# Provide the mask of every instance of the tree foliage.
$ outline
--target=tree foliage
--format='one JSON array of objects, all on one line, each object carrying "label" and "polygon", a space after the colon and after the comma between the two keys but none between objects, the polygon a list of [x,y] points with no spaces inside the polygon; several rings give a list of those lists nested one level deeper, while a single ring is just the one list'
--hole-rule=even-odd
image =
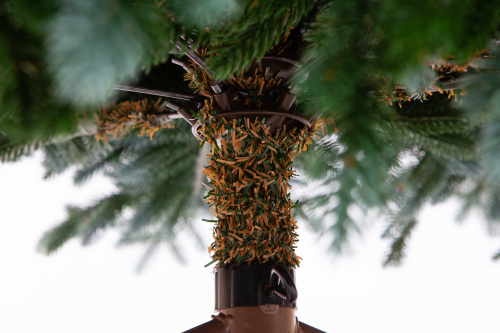
[{"label": "tree foliage", "polygon": [[123,231],[122,243],[148,242],[147,256],[164,241],[175,250],[175,234],[182,228],[193,230],[195,216],[191,207],[200,207],[201,196],[195,185],[199,146],[189,129],[179,122],[174,129],[159,130],[151,140],[132,130],[120,140],[96,141],[95,135],[81,130],[82,119],[93,119],[102,104],[122,102],[137,99],[132,95],[118,95],[113,89],[116,85],[128,83],[150,84],[167,90],[189,92],[182,73],[167,64],[171,58],[198,47],[207,48],[206,65],[214,79],[225,79],[261,57],[283,39],[293,27],[303,33],[308,46],[301,50],[302,66],[289,85],[297,96],[297,109],[325,119],[324,132],[313,148],[299,157],[295,165],[319,190],[301,197],[296,213],[300,220],[307,221],[319,232],[327,232],[334,236],[332,248],[341,252],[353,232],[362,232],[359,217],[352,213],[355,206],[365,212],[374,210],[387,219],[386,236],[392,243],[384,265],[399,264],[422,207],[456,197],[463,203],[462,216],[474,208],[482,212],[492,233],[498,232],[500,186],[499,41],[500,7],[496,1],[460,0],[410,2],[400,0],[274,1],[244,0],[190,1],[46,0],[36,2],[21,0],[0,3],[0,157],[2,161],[13,161],[37,149],[43,149],[48,178],[76,166],[75,183],[81,183],[100,170],[113,179],[118,191],[90,206],[68,208],[68,219],[45,235],[40,244],[46,252],[52,252],[72,237],[80,237],[86,245],[101,231],[113,227]]},{"label": "tree foliage", "polygon": [[108,143],[97,142],[94,135],[81,136],[59,143],[50,143],[43,148],[45,155],[44,164],[46,171],[46,177],[52,177],[72,167],[76,167],[74,178],[76,184],[86,181],[98,172],[102,172],[112,179],[116,188],[114,193],[100,199],[85,207],[69,206],[67,219],[59,225],[48,231],[38,245],[44,253],[52,253],[70,239],[76,237],[80,238],[82,245],[89,245],[108,228],[117,228],[121,233],[120,244],[147,243],[149,248],[146,252],[145,259],[151,255],[153,249],[163,244],[174,250],[181,245],[177,244],[175,236],[185,229],[191,236],[193,243],[188,245],[200,246],[202,241],[195,228],[190,225],[193,219],[200,216],[206,208],[202,200],[203,192],[195,189],[196,172],[202,172],[195,167],[199,155],[202,151],[184,123],[177,123],[177,128],[156,133],[154,141],[144,136],[138,138],[136,131],[121,139],[110,139]]}]

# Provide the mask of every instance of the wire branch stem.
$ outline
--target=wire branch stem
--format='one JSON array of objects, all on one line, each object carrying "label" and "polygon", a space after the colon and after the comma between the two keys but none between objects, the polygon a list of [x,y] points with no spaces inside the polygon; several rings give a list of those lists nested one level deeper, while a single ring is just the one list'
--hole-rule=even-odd
[{"label": "wire branch stem", "polygon": [[115,86],[114,90],[133,92],[151,95],[172,98],[182,100],[191,100],[195,96],[173,92],[160,90],[143,88],[139,87],[129,86],[122,86],[118,85],[120,86]]}]

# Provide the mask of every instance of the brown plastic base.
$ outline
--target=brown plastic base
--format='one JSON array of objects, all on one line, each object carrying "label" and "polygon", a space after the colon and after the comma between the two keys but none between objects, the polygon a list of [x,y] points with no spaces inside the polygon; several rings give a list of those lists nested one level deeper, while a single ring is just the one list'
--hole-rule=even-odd
[{"label": "brown plastic base", "polygon": [[232,316],[233,322],[232,332],[245,333],[265,332],[282,333],[296,333],[296,323],[295,312],[294,308],[282,307],[272,304],[265,305],[248,307],[234,307],[221,310],[221,312],[227,316]]},{"label": "brown plastic base", "polygon": [[258,332],[275,333],[325,333],[325,332],[300,322],[295,316],[295,310],[291,308],[274,305],[262,305],[251,307],[235,307],[221,310],[219,316],[212,316],[212,320],[206,323],[184,332],[185,333],[254,333]]}]

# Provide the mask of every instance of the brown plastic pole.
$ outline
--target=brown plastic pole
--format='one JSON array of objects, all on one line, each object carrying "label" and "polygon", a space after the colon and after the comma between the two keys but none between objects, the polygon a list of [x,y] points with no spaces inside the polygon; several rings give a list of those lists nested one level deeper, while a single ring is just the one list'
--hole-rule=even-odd
[{"label": "brown plastic pole", "polygon": [[273,333],[326,333],[299,321],[295,316],[295,309],[287,307],[282,307],[272,304],[248,307],[235,307],[221,310],[219,316],[212,316],[212,320],[182,333],[254,333],[258,332]]},{"label": "brown plastic pole", "polygon": [[233,326],[230,332],[233,333],[253,333],[257,332],[280,333],[297,333],[297,321],[295,317],[295,309],[287,307],[283,307],[273,304],[266,304],[266,305],[247,307],[235,307],[221,310],[221,313],[233,316]]}]

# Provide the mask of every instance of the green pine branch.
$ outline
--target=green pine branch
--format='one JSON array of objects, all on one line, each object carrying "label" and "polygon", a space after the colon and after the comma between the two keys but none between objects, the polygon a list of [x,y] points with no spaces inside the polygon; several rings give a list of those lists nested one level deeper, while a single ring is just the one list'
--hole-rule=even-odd
[{"label": "green pine branch", "polygon": [[[406,222],[401,230],[397,234],[393,236],[394,238],[390,248],[390,250],[383,262],[383,267],[392,266],[398,266],[401,262],[405,255],[405,250],[410,237],[412,232],[417,225],[418,221],[414,219],[410,219],[410,220]],[[394,227],[396,225],[401,226],[401,221],[394,221],[391,223]]]},{"label": "green pine branch", "polygon": [[8,138],[0,134],[0,162],[14,162],[18,161],[21,157],[28,156],[43,146],[43,140],[10,142]]},{"label": "green pine branch", "polygon": [[72,166],[77,165],[81,165],[86,166],[91,164],[109,149],[106,144],[97,141],[94,135],[84,135],[80,136],[74,136],[66,140],[62,139],[61,142],[53,142],[48,144],[43,147],[44,155],[44,159],[43,164],[46,171],[44,177],[46,179],[62,173]]},{"label": "green pine branch", "polygon": [[75,212],[72,208],[68,208],[68,212],[70,216],[67,220],[53,228],[47,231],[40,240],[37,247],[38,251],[39,251],[45,254],[52,254],[61,247],[68,241],[78,235],[78,229],[80,225],[79,220],[79,212]]},{"label": "green pine branch", "polygon": [[108,196],[87,207],[81,208],[72,206],[67,209],[68,216],[66,220],[45,233],[45,234],[39,242],[38,249],[47,254],[51,254],[62,246],[71,239],[77,237],[81,239],[82,246],[88,245],[104,230],[115,225],[125,207],[131,204],[130,197],[125,194],[117,193]]},{"label": "green pine branch", "polygon": [[214,71],[216,79],[224,79],[246,67],[255,59],[260,60],[271,47],[278,44],[291,28],[296,27],[299,23],[314,7],[316,1],[294,0],[285,2],[281,1],[254,1],[246,0],[242,15],[219,28],[215,28],[213,38],[215,48],[209,51],[208,67]]},{"label": "green pine branch", "polygon": [[499,259],[500,261],[500,250],[492,256],[492,260],[498,261]]}]

